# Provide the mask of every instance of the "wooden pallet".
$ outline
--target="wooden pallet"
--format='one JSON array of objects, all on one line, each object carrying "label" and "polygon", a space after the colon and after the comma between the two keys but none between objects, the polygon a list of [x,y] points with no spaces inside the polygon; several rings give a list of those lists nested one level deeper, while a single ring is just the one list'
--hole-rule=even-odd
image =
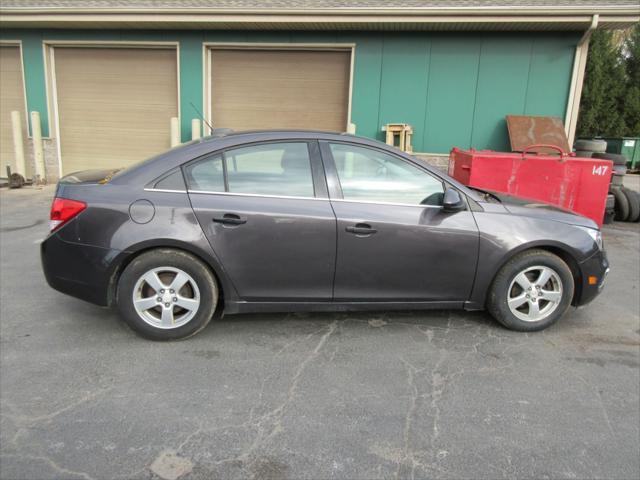
[{"label": "wooden pallet", "polygon": [[[403,123],[390,123],[382,126],[382,131],[386,132],[386,144],[393,146],[398,146],[400,150],[410,153],[412,153],[411,139],[413,134],[413,130],[411,125]],[[396,138],[398,138],[398,141],[396,145]]]}]

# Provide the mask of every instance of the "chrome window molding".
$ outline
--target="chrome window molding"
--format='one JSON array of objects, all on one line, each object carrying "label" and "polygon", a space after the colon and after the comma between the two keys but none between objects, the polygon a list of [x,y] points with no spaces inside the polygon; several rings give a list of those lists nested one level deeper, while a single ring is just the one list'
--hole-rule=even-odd
[{"label": "chrome window molding", "polygon": [[399,203],[376,201],[357,200],[345,199],[331,199],[332,202],[338,202],[355,203],[377,205],[400,206],[408,207],[429,208],[434,208],[441,209],[443,206],[435,205],[408,204]]},{"label": "chrome window molding", "polygon": [[148,188],[144,188],[144,191],[158,192],[167,193],[182,193],[186,194],[188,192],[185,190],[178,190],[164,189]]},{"label": "chrome window molding", "polygon": [[257,194],[241,193],[233,192],[219,192],[215,191],[195,190],[189,189],[187,193],[215,195],[232,196],[251,197],[270,198],[293,199],[304,200],[327,201],[331,200],[328,198],[306,197],[302,196],[293,196],[279,195]]},{"label": "chrome window molding", "polygon": [[400,203],[376,201],[357,200],[345,199],[335,199],[311,197],[276,195],[226,192],[209,191],[201,190],[175,190],[165,189],[145,188],[144,191],[158,192],[163,193],[187,193],[232,196],[250,197],[271,198],[292,199],[303,200],[326,201],[348,203],[352,203],[376,205],[403,206],[407,207],[428,208],[434,208],[439,209],[443,206],[433,205],[421,205]]},{"label": "chrome window molding", "polygon": [[307,200],[339,202],[353,203],[377,205],[404,206],[422,208],[432,208],[441,209],[443,206],[431,205],[421,205],[397,203],[388,202],[370,201],[339,199],[322,198],[278,195],[256,194],[212,191],[198,190],[193,190],[189,189],[187,193],[230,196],[250,197],[269,198],[273,198]]}]

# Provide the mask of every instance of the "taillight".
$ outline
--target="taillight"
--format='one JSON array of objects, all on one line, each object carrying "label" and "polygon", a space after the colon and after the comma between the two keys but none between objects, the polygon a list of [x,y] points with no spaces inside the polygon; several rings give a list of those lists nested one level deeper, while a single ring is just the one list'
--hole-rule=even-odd
[{"label": "taillight", "polygon": [[54,198],[51,208],[50,217],[50,229],[52,232],[63,226],[63,225],[76,216],[86,208],[86,203],[80,201],[62,198]]}]

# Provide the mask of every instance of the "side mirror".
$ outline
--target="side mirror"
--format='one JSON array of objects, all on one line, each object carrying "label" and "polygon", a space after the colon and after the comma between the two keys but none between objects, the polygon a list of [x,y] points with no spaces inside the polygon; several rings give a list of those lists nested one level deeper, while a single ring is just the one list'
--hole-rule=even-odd
[{"label": "side mirror", "polygon": [[464,201],[462,196],[459,191],[453,188],[447,188],[444,194],[443,201],[443,211],[451,213],[461,211],[466,209],[466,205]]}]

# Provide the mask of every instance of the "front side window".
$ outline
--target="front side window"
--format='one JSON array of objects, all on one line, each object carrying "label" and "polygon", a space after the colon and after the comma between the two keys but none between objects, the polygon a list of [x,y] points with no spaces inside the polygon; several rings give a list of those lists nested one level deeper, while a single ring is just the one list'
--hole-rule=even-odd
[{"label": "front side window", "polygon": [[392,155],[376,150],[354,145],[342,144],[329,144],[335,162],[344,200],[362,201],[416,205],[441,205],[444,192],[443,184],[440,180],[415,166]]},{"label": "front side window", "polygon": [[307,143],[294,142],[290,143],[272,143],[249,146],[226,151],[225,156],[229,192],[264,195],[314,197],[314,190],[311,169],[311,162]]}]

